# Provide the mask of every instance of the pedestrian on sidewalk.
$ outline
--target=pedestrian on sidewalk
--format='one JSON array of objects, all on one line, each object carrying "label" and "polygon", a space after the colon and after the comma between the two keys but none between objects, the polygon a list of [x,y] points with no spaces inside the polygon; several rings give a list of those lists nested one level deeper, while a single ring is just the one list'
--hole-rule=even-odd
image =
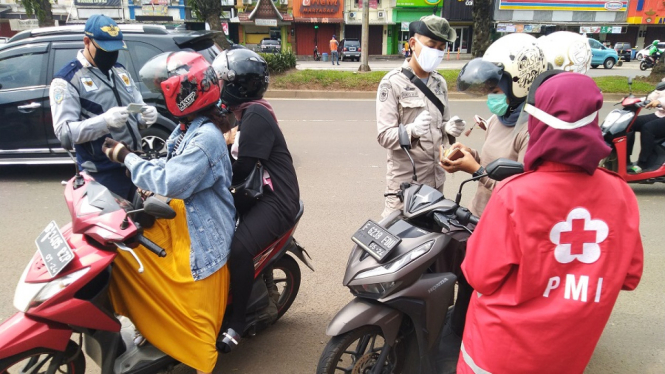
[{"label": "pedestrian on sidewalk", "polygon": [[338,50],[339,44],[337,40],[335,35],[333,35],[331,40],[330,41],[331,59],[332,65],[335,65],[335,61],[339,66],[339,55]]},{"label": "pedestrian on sidewalk", "polygon": [[[412,142],[411,154],[415,162],[418,181],[442,191],[445,172],[438,162],[440,146],[454,143],[454,137],[458,137],[464,129],[464,121],[450,120],[447,85],[445,79],[435,70],[443,59],[446,42],[454,41],[457,35],[446,19],[432,15],[423,17],[409,25],[410,34],[409,45],[414,57],[406,59],[402,66],[393,70],[384,76],[378,88],[376,106],[378,141],[381,146],[387,149],[386,193],[398,192],[401,182],[411,182],[413,169],[407,154],[400,149],[398,137],[398,125],[404,124]],[[396,196],[388,196],[385,201],[383,218],[393,211],[401,209],[402,204]],[[435,104],[427,95],[437,99]],[[419,86],[426,90],[427,94]]]}]

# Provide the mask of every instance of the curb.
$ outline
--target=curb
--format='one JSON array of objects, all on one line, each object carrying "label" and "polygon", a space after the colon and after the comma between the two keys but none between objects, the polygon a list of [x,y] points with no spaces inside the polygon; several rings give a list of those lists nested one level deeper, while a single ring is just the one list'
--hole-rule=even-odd
[{"label": "curb", "polygon": [[[268,90],[265,95],[265,98],[270,99],[345,99],[349,100],[368,99],[376,99],[376,91],[336,91],[314,90]],[[455,101],[466,100],[482,100],[478,98],[459,92],[448,92],[449,100]],[[621,100],[625,94],[604,94],[604,101],[617,102]]]}]

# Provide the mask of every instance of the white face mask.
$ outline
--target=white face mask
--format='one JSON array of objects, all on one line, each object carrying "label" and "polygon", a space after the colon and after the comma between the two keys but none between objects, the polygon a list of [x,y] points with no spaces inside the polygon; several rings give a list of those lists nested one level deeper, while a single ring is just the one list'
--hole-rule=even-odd
[{"label": "white face mask", "polygon": [[415,56],[418,63],[423,70],[428,73],[434,71],[438,66],[444,58],[445,52],[440,50],[428,47],[422,44],[418,39],[414,37],[414,38],[421,47],[420,54]]}]

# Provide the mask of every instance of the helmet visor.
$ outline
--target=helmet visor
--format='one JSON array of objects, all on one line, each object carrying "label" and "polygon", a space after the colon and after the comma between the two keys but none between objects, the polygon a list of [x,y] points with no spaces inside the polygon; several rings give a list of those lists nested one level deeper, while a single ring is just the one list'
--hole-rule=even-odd
[{"label": "helmet visor", "polygon": [[150,91],[154,93],[163,93],[161,83],[171,77],[175,76],[186,75],[194,61],[203,57],[199,55],[191,52],[181,52],[167,52],[159,54],[146,62],[139,72],[139,76],[141,80]]},{"label": "helmet visor", "polygon": [[467,63],[461,70],[457,79],[457,87],[459,91],[472,95],[484,96],[495,91],[503,74],[503,68],[497,64],[484,60],[481,58],[476,58]]}]

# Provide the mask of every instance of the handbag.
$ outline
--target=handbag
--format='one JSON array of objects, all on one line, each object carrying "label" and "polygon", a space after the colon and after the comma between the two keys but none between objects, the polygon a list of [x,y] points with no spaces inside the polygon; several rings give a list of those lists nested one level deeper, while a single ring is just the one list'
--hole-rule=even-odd
[{"label": "handbag", "polygon": [[257,161],[256,165],[244,181],[230,187],[230,191],[233,195],[236,208],[240,207],[247,208],[255,204],[263,195],[263,189],[264,183],[263,178],[264,172],[264,168],[260,161]]}]

